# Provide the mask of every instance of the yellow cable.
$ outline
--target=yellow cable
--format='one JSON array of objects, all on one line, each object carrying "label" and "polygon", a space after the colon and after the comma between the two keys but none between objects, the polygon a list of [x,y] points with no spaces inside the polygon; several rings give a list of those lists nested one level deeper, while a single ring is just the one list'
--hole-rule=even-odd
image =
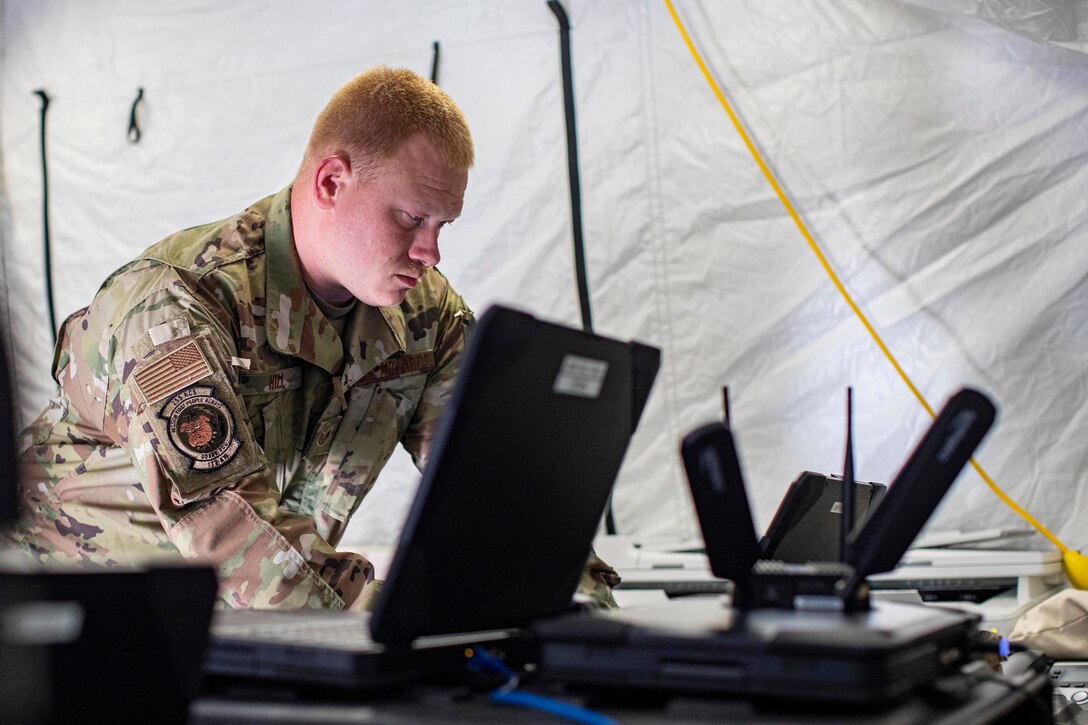
[{"label": "yellow cable", "polygon": [[[758,151],[700,56],[670,0],[664,0],[669,12],[694,60],[746,146],[767,180],[836,288],[908,388],[931,417],[936,415],[932,408],[897,361],[880,336],[845,288]],[[973,457],[969,462],[983,480],[998,497],[1050,541],[1064,554],[1070,551],[1057,537],[1001,490]]]}]

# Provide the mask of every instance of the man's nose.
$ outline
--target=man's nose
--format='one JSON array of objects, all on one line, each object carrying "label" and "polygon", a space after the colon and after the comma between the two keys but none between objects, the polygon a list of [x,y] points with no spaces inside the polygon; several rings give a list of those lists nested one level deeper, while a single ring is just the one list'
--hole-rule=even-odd
[{"label": "man's nose", "polygon": [[438,229],[433,230],[422,230],[416,234],[409,252],[410,259],[424,267],[435,267],[441,259],[438,246]]}]

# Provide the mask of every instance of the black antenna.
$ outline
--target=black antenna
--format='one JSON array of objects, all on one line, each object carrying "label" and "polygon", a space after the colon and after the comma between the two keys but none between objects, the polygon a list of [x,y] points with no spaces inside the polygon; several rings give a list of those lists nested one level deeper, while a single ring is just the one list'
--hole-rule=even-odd
[{"label": "black antenna", "polygon": [[840,523],[840,561],[846,561],[847,545],[848,538],[854,523],[854,490],[855,486],[852,447],[852,387],[847,386],[846,410],[847,416],[845,454],[842,483],[842,509]]},{"label": "black antenna", "polygon": [[759,547],[735,444],[728,428],[722,422],[713,422],[696,429],[682,438],[681,453],[712,573],[719,578],[731,580],[734,585],[732,603],[737,610],[749,609],[752,604],[752,569],[759,557]]},{"label": "black antenna", "polygon": [[865,525],[852,534],[847,549],[847,562],[857,570],[850,589],[857,587],[867,576],[892,570],[928,520],[994,422],[997,412],[991,400],[981,392],[964,387],[946,403],[888,487],[887,492],[875,510],[868,515]]},{"label": "black antenna", "polygon": [[723,386],[722,390],[723,410],[723,421],[727,429],[731,429],[731,416],[730,411],[729,390],[728,386]]}]

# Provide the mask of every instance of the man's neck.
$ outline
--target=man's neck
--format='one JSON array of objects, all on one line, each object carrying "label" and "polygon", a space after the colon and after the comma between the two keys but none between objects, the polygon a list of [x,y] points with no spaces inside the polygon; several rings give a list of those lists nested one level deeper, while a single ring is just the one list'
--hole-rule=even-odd
[{"label": "man's neck", "polygon": [[291,190],[291,224],[296,256],[306,287],[324,312],[325,306],[332,309],[345,308],[350,309],[356,299],[346,290],[324,280],[314,278],[309,270],[318,266],[312,259],[313,250],[312,245],[321,238],[321,233],[317,226],[314,211],[305,195],[306,185],[303,177],[296,178]]}]

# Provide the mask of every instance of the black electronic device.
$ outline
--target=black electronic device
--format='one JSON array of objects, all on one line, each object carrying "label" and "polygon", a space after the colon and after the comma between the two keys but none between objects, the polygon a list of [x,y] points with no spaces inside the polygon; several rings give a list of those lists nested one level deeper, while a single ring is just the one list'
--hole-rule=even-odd
[{"label": "black electronic device", "polygon": [[[641,608],[556,617],[539,622],[531,628],[540,644],[538,672],[542,677],[582,686],[680,692],[712,692],[818,703],[878,704],[892,701],[957,670],[970,658],[980,616],[958,610],[877,600],[868,607],[850,607],[850,598],[865,596],[864,577],[892,558],[899,559],[903,534],[882,531],[898,525],[885,515],[865,523],[863,533],[875,524],[883,528],[850,539],[847,562],[810,563],[800,577],[782,563],[756,561],[748,581],[747,608],[724,606],[721,598],[684,597]],[[929,517],[943,494],[994,420],[995,411],[988,398],[966,389],[951,398],[889,488],[901,500],[917,499],[919,509],[906,516],[909,524]],[[793,604],[811,583],[821,587],[817,607],[778,606],[760,586],[777,584],[792,588],[786,596]],[[721,422],[693,432],[693,437],[728,461],[732,437]],[[736,510],[738,505],[719,501],[703,510],[710,515],[699,521],[703,530],[730,526],[744,532],[751,512],[736,512],[731,519],[711,521],[716,512]],[[729,540],[714,534],[705,541],[711,561],[720,558],[728,563],[714,570],[735,570],[751,557],[747,544],[740,555],[716,550],[711,543]],[[834,599],[824,595],[830,585],[843,605],[829,612]],[[686,455],[697,462],[700,456],[693,446]],[[887,546],[890,552],[877,555],[871,550]],[[769,606],[752,606],[761,597]]]},{"label": "black electronic device", "polygon": [[713,422],[700,427],[685,436],[681,444],[681,453],[712,573],[734,582],[733,607],[743,610],[765,607],[845,608],[864,608],[868,604],[865,590],[845,591],[853,573],[852,568],[836,561],[818,561],[790,562],[761,558],[738,456],[732,434],[722,422]]},{"label": "black electronic device", "polygon": [[851,531],[859,528],[886,493],[887,487],[882,484],[854,480],[852,430],[852,389],[847,388],[847,420],[843,475],[837,476],[804,471],[791,484],[759,544],[762,558],[798,564],[813,561],[843,561],[846,541]]},{"label": "black electronic device", "polygon": [[847,547],[847,542],[855,522],[855,486],[853,458],[852,387],[847,387],[847,420],[843,475],[841,490],[842,506],[839,531],[840,555],[837,560],[844,560]]},{"label": "black electronic device", "polygon": [[1081,709],[1088,708],[1088,661],[1056,661],[1049,667],[1049,673],[1055,693],[1062,696],[1069,702],[1081,707]]},{"label": "black electronic device", "polygon": [[[803,563],[809,561],[842,561],[841,526],[845,516],[843,490],[844,478],[838,475],[803,471],[789,486],[760,541],[761,558],[781,560],[790,563]],[[853,527],[860,526],[883,498],[888,488],[882,483],[853,481]]]},{"label": "black electronic device", "polygon": [[[848,536],[846,555],[822,559],[815,555],[782,563],[796,566],[775,566],[773,579],[758,582],[762,574],[741,575],[756,563],[748,540],[753,525],[733,436],[722,423],[714,422],[701,427],[684,438],[681,450],[713,573],[733,580],[740,592],[737,606],[744,608],[755,606],[790,606],[788,576],[791,572],[804,578],[796,583],[805,603],[827,606],[815,596],[839,597],[846,607],[866,606],[868,587],[862,587],[865,577],[893,569],[934,510],[992,424],[997,413],[992,403],[980,392],[965,388],[953,396],[941,411],[896,476],[889,491],[869,518]],[[783,523],[794,517],[791,511],[816,511],[802,496],[819,503],[827,491],[843,500],[842,489],[854,489],[849,407],[844,485],[837,487],[831,481],[822,486],[795,487],[794,505],[781,508]],[[843,568],[813,567],[808,562],[837,562],[854,568],[852,576]],[[826,525],[821,526],[825,547],[835,531]],[[844,512],[836,516],[847,527]],[[783,538],[772,539],[780,550]],[[821,537],[814,536],[811,543],[818,544]]]},{"label": "black electronic device", "polygon": [[510,631],[532,620],[568,610],[619,467],[646,402],[659,364],[659,350],[642,344],[616,340],[540,319],[496,304],[478,318],[453,391],[431,447],[430,458],[372,613],[313,611],[224,611],[216,618],[206,672],[220,679],[260,680],[284,685],[371,689],[424,676],[463,671],[465,645],[483,641],[502,648],[510,644]]},{"label": "black electronic device", "polygon": [[[568,609],[614,481],[659,367],[659,350],[646,345],[610,339],[495,306],[481,316],[448,407],[432,445],[432,452],[371,620],[372,635],[380,642],[407,642],[421,636],[519,626],[535,618]],[[526,572],[515,583],[512,572]]]},{"label": "black electronic device", "polygon": [[724,423],[714,423],[702,427],[685,436],[681,445],[681,455],[688,479],[712,573],[720,578],[735,582],[733,601],[740,608],[749,607],[751,590],[749,584],[752,568],[759,556],[753,521],[737,454],[730,431]]},{"label": "black electronic device", "polygon": [[891,483],[887,493],[861,529],[855,530],[848,539],[845,560],[856,569],[854,585],[859,585],[866,576],[893,570],[931,516],[994,422],[997,410],[990,399],[977,390],[964,388],[948,400]]},{"label": "black electronic device", "polygon": [[59,723],[91,720],[113,723],[186,723],[189,703],[197,692],[217,583],[211,567],[181,566],[106,572],[39,571],[28,568],[0,571],[0,723]]}]

